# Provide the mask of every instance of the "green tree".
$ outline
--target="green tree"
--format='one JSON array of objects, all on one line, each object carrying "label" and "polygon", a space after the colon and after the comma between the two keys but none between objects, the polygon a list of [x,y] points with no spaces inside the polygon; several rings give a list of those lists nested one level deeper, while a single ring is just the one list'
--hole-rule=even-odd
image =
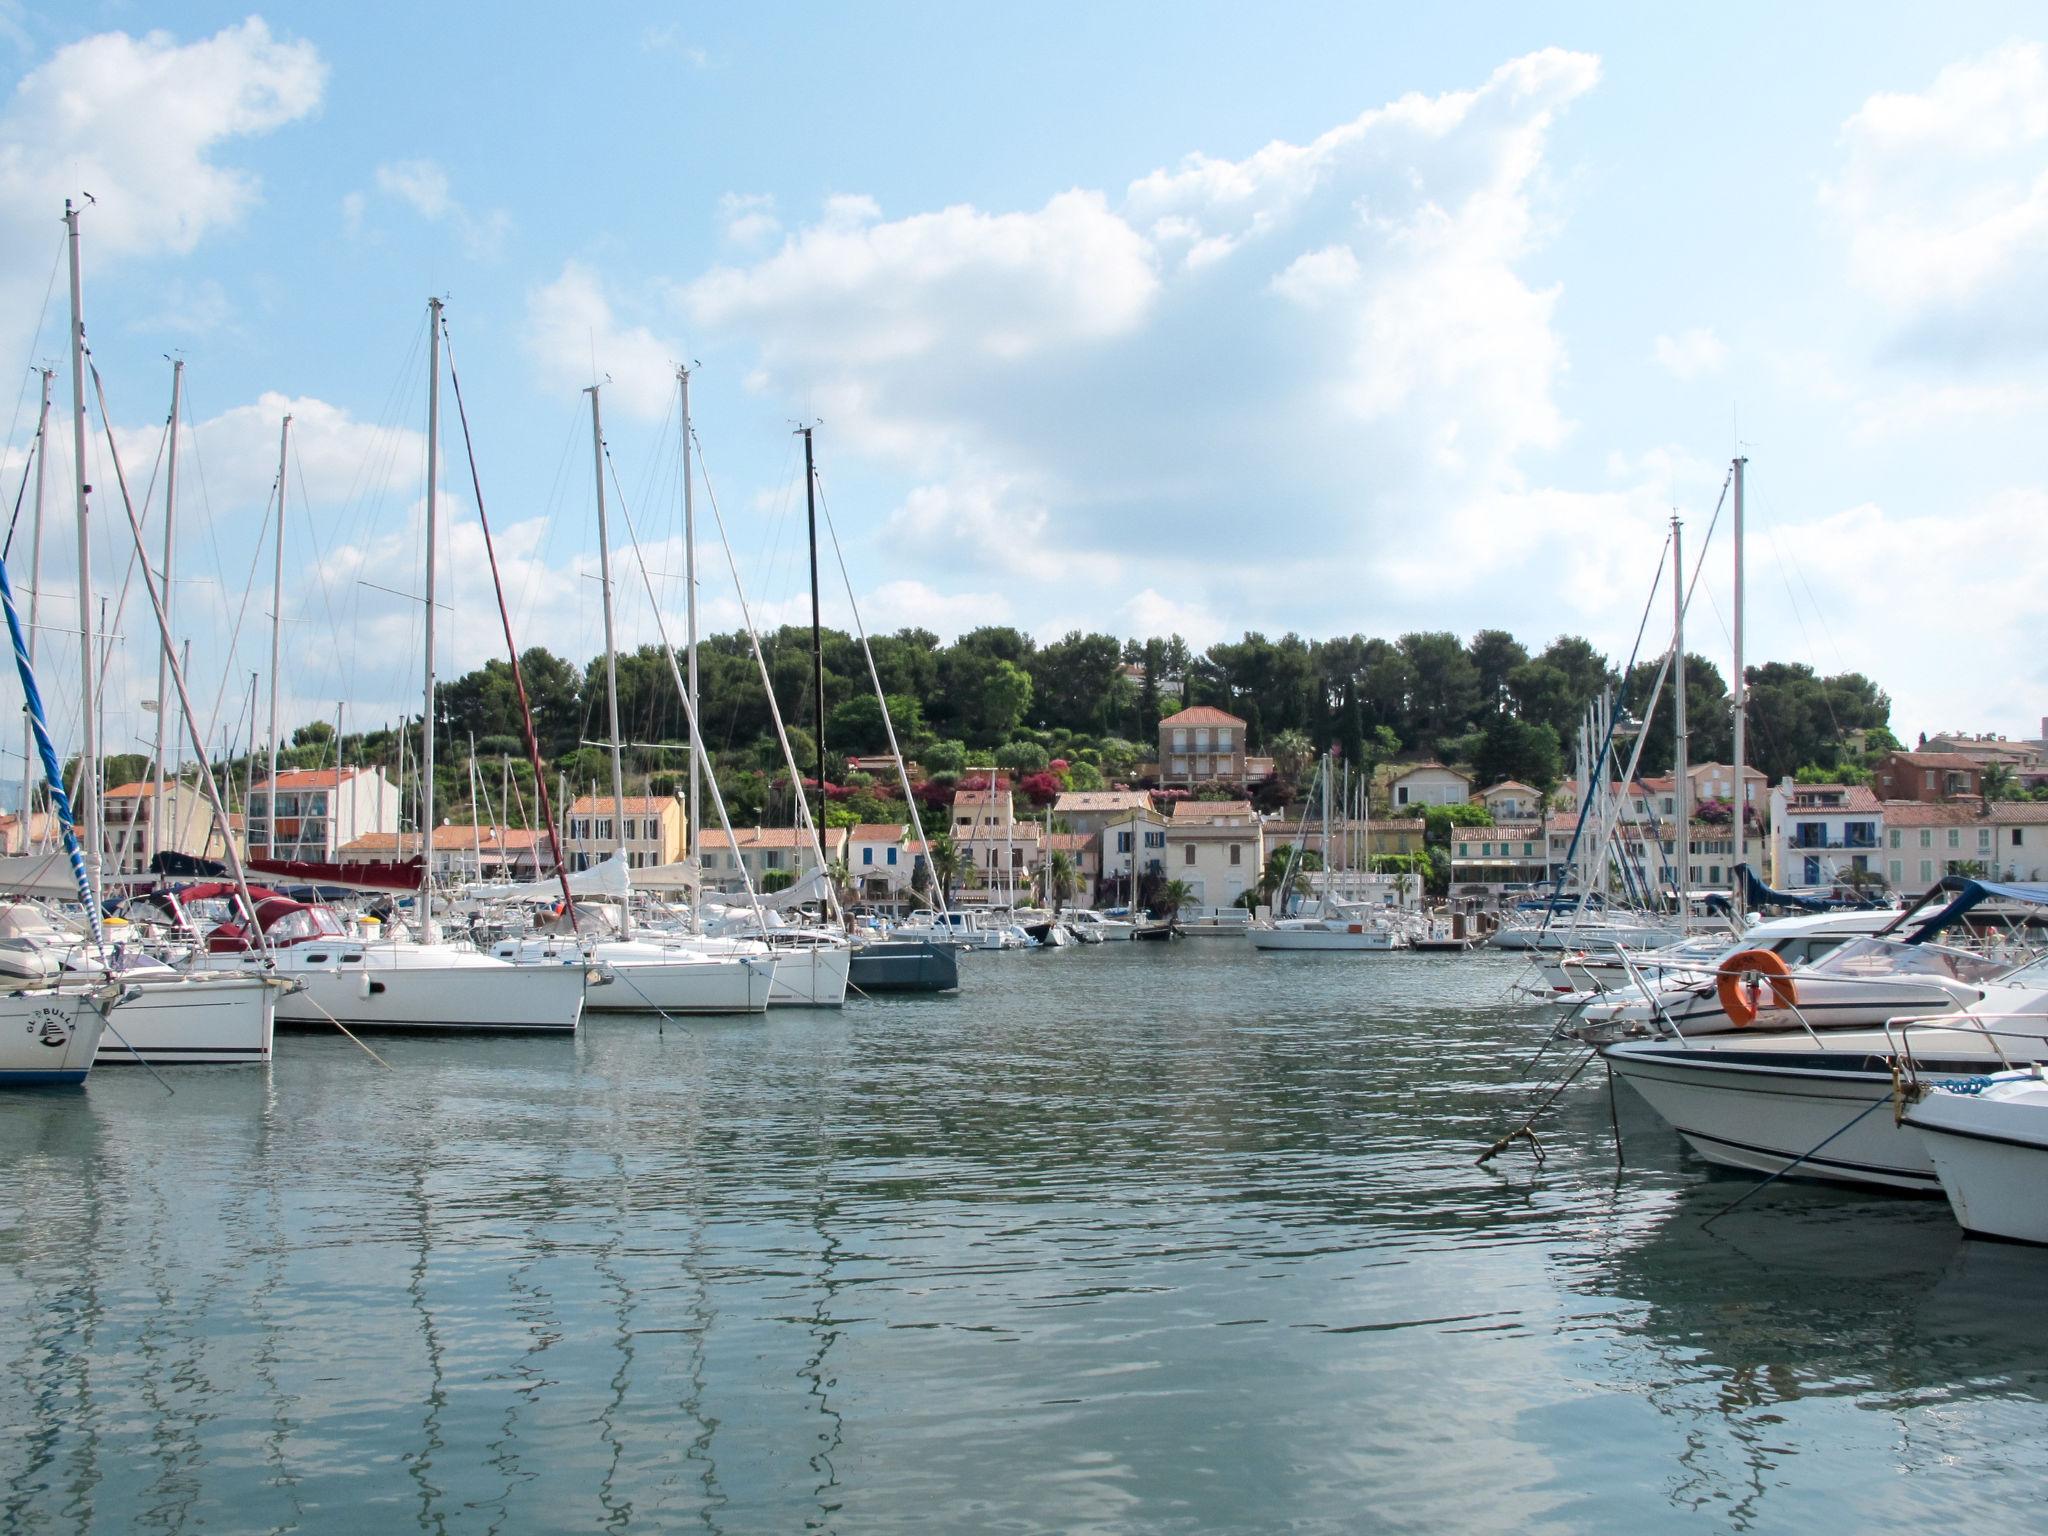
[{"label": "green tree", "polygon": [[1985,766],[1981,774],[1981,790],[1985,801],[2011,801],[2021,798],[2021,790],[2014,770],[2008,764],[1993,762]]},{"label": "green tree", "polygon": [[1530,723],[1502,713],[1491,718],[1472,757],[1473,768],[1483,787],[1511,779],[1523,781],[1547,793],[1561,777],[1561,751],[1555,731],[1548,724]]},{"label": "green tree", "polygon": [[1193,900],[1193,888],[1183,880],[1173,879],[1165,882],[1159,889],[1153,901],[1153,910],[1159,916],[1170,920],[1178,916],[1179,912]]}]

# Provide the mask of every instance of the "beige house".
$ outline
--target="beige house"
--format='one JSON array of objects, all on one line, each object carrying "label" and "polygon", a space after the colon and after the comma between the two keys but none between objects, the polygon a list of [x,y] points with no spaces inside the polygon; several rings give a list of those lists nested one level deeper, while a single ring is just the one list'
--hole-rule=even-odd
[{"label": "beige house", "polygon": [[1012,790],[1008,775],[992,776],[992,787],[979,789],[956,789],[953,797],[950,830],[956,844],[990,835],[1001,836],[1002,829],[1014,823],[1014,811]]},{"label": "beige house", "polygon": [[[545,834],[525,830],[465,824],[444,824],[433,831],[430,873],[460,879],[528,881],[552,872],[554,867]],[[344,865],[401,862],[418,857],[421,848],[418,832],[370,833],[337,849],[336,862]]]},{"label": "beige house", "polygon": [[1509,780],[1494,785],[1481,792],[1479,798],[1498,822],[1533,820],[1542,817],[1546,800],[1540,790],[1519,781]]},{"label": "beige house", "polygon": [[[796,828],[735,827],[730,839],[722,829],[700,829],[700,855],[704,888],[737,893],[750,879],[756,890],[762,890],[770,873],[789,873],[793,881],[804,877],[818,866],[810,835]],[[845,864],[848,850],[848,831],[844,828],[822,828],[820,838],[827,862]]]},{"label": "beige house", "polygon": [[1247,891],[1257,887],[1264,863],[1263,823],[1247,801],[1209,802],[1183,801],[1177,804],[1166,828],[1165,878],[1184,882],[1190,888],[1192,905],[1211,907],[1230,907]]},{"label": "beige house", "polygon": [[1537,886],[1549,879],[1549,846],[1544,826],[1537,821],[1499,823],[1492,826],[1454,828],[1452,836],[1450,890],[1455,894],[1499,894],[1506,886]]},{"label": "beige house", "polygon": [[1052,809],[1054,817],[1065,824],[1068,831],[1087,837],[1100,832],[1112,822],[1134,810],[1150,810],[1153,804],[1152,796],[1144,791],[1126,790],[1106,791],[1067,791],[1059,795]]},{"label": "beige house", "polygon": [[682,796],[627,796],[621,802],[608,794],[576,797],[569,809],[562,853],[571,871],[585,869],[623,850],[631,868],[642,868],[675,862],[683,857],[687,830]]},{"label": "beige house", "polygon": [[[163,816],[162,836],[154,822],[157,785],[152,781],[138,781],[108,788],[101,798],[102,873],[107,876],[145,874],[158,850],[169,850],[201,858],[221,858],[226,853],[204,795],[196,785],[168,779],[162,784]],[[48,819],[46,813],[38,813],[37,821]]]},{"label": "beige house", "polygon": [[60,838],[59,824],[53,812],[35,811],[28,819],[25,836],[22,817],[14,813],[0,814],[0,853],[21,854],[35,849],[53,847]]},{"label": "beige house", "polygon": [[1159,778],[1162,785],[1187,785],[1212,781],[1242,785],[1246,775],[1246,721],[1213,706],[1193,706],[1159,721]]}]

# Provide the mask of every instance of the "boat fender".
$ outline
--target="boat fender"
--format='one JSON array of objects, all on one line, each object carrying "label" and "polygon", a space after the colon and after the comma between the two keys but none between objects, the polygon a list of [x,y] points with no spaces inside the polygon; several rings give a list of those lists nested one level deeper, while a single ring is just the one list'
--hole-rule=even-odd
[{"label": "boat fender", "polygon": [[370,975],[366,969],[358,973],[358,995],[360,999],[367,1000],[372,994],[372,983]]},{"label": "boat fender", "polygon": [[1773,1009],[1795,1008],[1798,994],[1787,963],[1775,952],[1763,949],[1749,949],[1730,955],[1718,967],[1716,987],[1722,1010],[1736,1027],[1747,1027],[1756,1021],[1764,987],[1768,985]]}]

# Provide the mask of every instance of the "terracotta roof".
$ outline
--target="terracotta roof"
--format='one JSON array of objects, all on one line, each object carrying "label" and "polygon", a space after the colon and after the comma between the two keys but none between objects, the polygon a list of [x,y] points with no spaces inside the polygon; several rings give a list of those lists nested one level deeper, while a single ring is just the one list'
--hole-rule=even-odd
[{"label": "terracotta roof", "polygon": [[[102,794],[102,800],[149,797],[154,794],[155,784],[151,781],[135,781],[106,789]],[[162,781],[166,793],[188,788],[179,781],[174,779]]]},{"label": "terracotta roof", "polygon": [[[811,844],[809,835],[797,828],[773,827],[735,827],[733,835],[741,849],[793,849],[809,851]],[[704,829],[700,834],[700,846],[715,845],[722,849],[731,847],[722,829]],[[842,840],[842,829],[822,829],[820,837],[828,853]]]},{"label": "terracotta roof", "polygon": [[1152,802],[1149,794],[1142,791],[1067,791],[1059,795],[1053,807],[1055,814],[1149,808]]},{"label": "terracotta roof", "polygon": [[663,813],[671,807],[680,807],[680,800],[674,796],[626,796],[616,802],[611,795],[585,795],[575,798],[570,807],[571,813],[604,813],[614,811],[615,804],[622,807],[622,813],[631,815]]},{"label": "terracotta roof", "polygon": [[909,832],[908,824],[858,824],[850,830],[851,842],[900,842]]},{"label": "terracotta roof", "polygon": [[1248,722],[1221,709],[1204,705],[1190,707],[1160,721],[1160,726],[1192,726],[1215,725],[1243,726]]},{"label": "terracotta roof", "polygon": [[[480,840],[485,851],[495,853],[526,851],[538,846],[542,834],[520,829],[448,824],[434,828],[432,846],[437,851],[461,852],[472,850]],[[420,841],[417,832],[399,833],[378,832],[363,835],[341,846],[336,852],[376,856],[397,855],[407,856],[419,853]]]},{"label": "terracotta roof", "polygon": [[1893,828],[1978,825],[1987,827],[2048,824],[2048,802],[2020,801],[1984,803],[1972,798],[1942,802],[1885,801],[1882,807],[1887,826]]},{"label": "terracotta roof", "polygon": [[1054,851],[1077,852],[1084,851],[1096,840],[1094,836],[1070,833],[1052,833],[1048,840],[1048,847]]},{"label": "terracotta roof", "polygon": [[1506,791],[1524,792],[1534,794],[1540,793],[1535,787],[1520,781],[1508,780],[1493,785],[1481,792],[1483,797],[1490,796]]},{"label": "terracotta roof", "polygon": [[1175,803],[1172,810],[1173,821],[1177,824],[1228,819],[1247,819],[1255,817],[1250,801],[1207,801],[1183,800]]},{"label": "terracotta roof", "polygon": [[293,790],[337,787],[338,780],[354,779],[362,770],[349,769],[291,770],[281,771],[274,780],[267,778],[260,780],[253,786],[254,791],[274,787],[281,790]]},{"label": "terracotta roof", "polygon": [[1960,752],[1900,752],[1889,755],[1892,759],[1912,767],[1924,769],[1940,769],[1962,771],[1979,771],[1984,765],[1978,760]]}]

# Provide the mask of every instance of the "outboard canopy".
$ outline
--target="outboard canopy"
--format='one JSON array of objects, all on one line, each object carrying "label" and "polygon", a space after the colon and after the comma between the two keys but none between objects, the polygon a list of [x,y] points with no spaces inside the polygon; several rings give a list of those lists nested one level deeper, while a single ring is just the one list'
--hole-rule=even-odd
[{"label": "outboard canopy", "polygon": [[1939,893],[1954,892],[1953,899],[1931,916],[1917,923],[1907,937],[1907,943],[1922,943],[1959,921],[1974,908],[1989,900],[2009,901],[2023,905],[2048,908],[2048,884],[1987,882],[1960,875],[1948,875],[1932,886],[1920,902],[1902,916],[1893,927],[1903,925]]}]

